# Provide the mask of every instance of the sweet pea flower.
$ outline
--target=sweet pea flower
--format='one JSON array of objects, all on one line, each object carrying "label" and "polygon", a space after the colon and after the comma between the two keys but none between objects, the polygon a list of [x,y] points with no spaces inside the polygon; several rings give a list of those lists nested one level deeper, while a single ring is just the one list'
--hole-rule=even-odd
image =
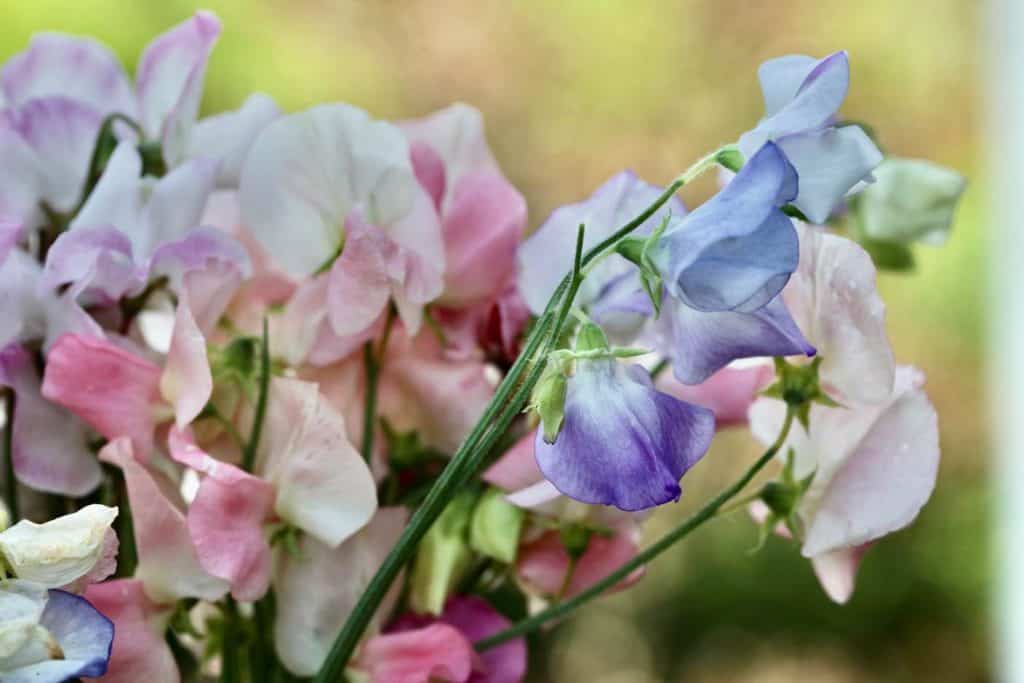
[{"label": "sweet pea flower", "polygon": [[[815,404],[810,408],[809,431],[795,423],[781,452],[794,451],[794,474],[799,480],[813,473],[814,477],[796,511],[804,529],[801,553],[813,561],[831,598],[844,603],[851,596],[857,565],[867,545],[912,523],[934,488],[939,460],[937,413],[922,389],[925,377],[913,367],[897,367],[892,392],[883,402],[836,407]],[[773,442],[780,430],[786,406],[781,401],[762,397],[749,410],[753,435],[764,444]]]},{"label": "sweet pea flower", "polygon": [[[557,208],[540,227],[525,240],[519,248],[517,259],[519,289],[533,314],[541,314],[562,278],[572,266],[578,227],[581,223],[585,225],[584,250],[594,247],[644,210],[662,193],[662,189],[646,183],[631,172],[625,171],[609,179],[588,198],[578,203]],[[588,274],[577,295],[576,304],[587,309],[607,296],[606,289],[619,286],[620,281],[634,274],[635,266],[617,254],[612,254],[600,261]],[[634,231],[633,235],[648,235],[668,218],[685,216],[686,211],[678,197],[674,197]],[[654,309],[640,300],[644,316]],[[637,279],[634,289],[642,294]],[[606,322],[599,316],[594,316],[598,323]]]},{"label": "sweet pea flower", "polygon": [[733,364],[718,371],[702,383],[695,385],[687,385],[680,382],[668,373],[663,373],[656,378],[655,385],[659,390],[683,401],[709,409],[714,413],[717,428],[746,425],[749,407],[756,399],[759,392],[770,384],[774,374],[772,364],[765,362],[756,362],[752,364]]},{"label": "sweet pea flower", "polygon": [[800,226],[800,266],[781,295],[798,326],[817,349],[822,360],[819,375],[825,391],[840,403],[855,402],[874,403],[887,400],[893,389],[895,363],[885,328],[885,307],[876,289],[876,271],[871,258],[860,246],[849,240],[814,227]]},{"label": "sweet pea flower", "polygon": [[426,617],[410,614],[400,617],[387,633],[373,637],[364,644],[356,665],[357,671],[361,669],[368,673],[371,683],[417,683],[436,680],[463,683],[519,683],[525,676],[527,664],[526,644],[523,638],[515,639],[478,655],[473,651],[472,643],[495,634],[511,626],[510,622],[483,599],[472,595],[450,599],[439,617]]},{"label": "sweet pea flower", "polygon": [[308,325],[313,330],[326,326],[326,332],[341,338],[357,336],[371,328],[393,300],[405,325],[414,333],[420,325],[423,307],[443,291],[444,251],[441,228],[431,197],[418,183],[410,159],[409,146],[398,127],[370,119],[366,113],[347,104],[322,105],[275,120],[260,135],[246,158],[241,178],[240,195],[244,223],[286,272],[297,279],[312,277],[295,297],[306,296]]},{"label": "sweet pea flower", "polygon": [[526,202],[520,193],[506,180],[488,148],[480,111],[459,102],[419,120],[400,122],[399,126],[409,141],[413,168],[419,182],[431,197],[441,221],[445,252],[444,290],[437,301],[442,306],[463,307],[495,298],[514,274],[515,249],[524,232],[526,220]]},{"label": "sweet pea flower", "polygon": [[104,683],[136,683],[140,681],[176,683],[180,682],[180,674],[173,654],[164,637],[174,610],[173,605],[159,604],[148,598],[142,581],[138,579],[119,579],[89,586],[83,597],[88,600],[114,624],[115,630],[107,672],[103,679]]},{"label": "sweet pea flower", "polygon": [[[312,676],[320,669],[336,637],[365,588],[402,532],[408,519],[408,513],[403,507],[379,508],[368,524],[341,544],[333,548],[306,534],[299,541],[296,555],[281,553],[274,569],[274,587],[277,603],[274,637],[276,651],[281,661],[289,671],[300,676]],[[392,609],[399,596],[399,584],[397,582],[378,610],[371,632]]]},{"label": "sweet pea flower", "polygon": [[7,683],[62,683],[82,677],[102,677],[107,671],[114,631],[113,623],[84,598],[68,592],[50,589],[29,581],[9,580],[0,582],[0,679]]},{"label": "sweet pea flower", "polygon": [[671,360],[676,378],[686,384],[699,384],[734,360],[761,356],[812,355],[815,349],[807,343],[778,296],[799,261],[799,242],[791,220],[779,208],[796,195],[798,177],[778,146],[767,142],[716,196],[685,217],[670,222],[663,235],[651,246],[650,260],[665,282],[666,295],[657,325],[659,345]]},{"label": "sweet pea flower", "polygon": [[853,208],[861,229],[869,239],[905,244],[918,241],[935,246],[944,245],[951,229],[954,211],[966,187],[965,177],[953,170],[925,160],[894,158],[887,158],[874,170],[875,182],[859,194]]},{"label": "sweet pea flower", "polygon": [[41,381],[31,355],[22,346],[12,345],[0,350],[0,385],[6,386],[13,392],[16,407],[13,413],[11,458],[15,475],[18,481],[36,490],[72,496],[84,496],[96,488],[102,479],[98,461],[88,446],[88,435],[84,425],[67,410],[44,399],[41,392]]},{"label": "sweet pea flower", "polygon": [[74,513],[57,518],[43,524],[22,520],[0,533],[0,556],[4,566],[18,578],[49,588],[58,588],[70,585],[87,576],[94,580],[101,580],[113,572],[111,547],[116,548],[116,537],[110,527],[118,514],[117,508],[94,504],[89,505]]},{"label": "sweet pea flower", "polygon": [[[639,365],[625,365],[612,358],[576,358],[575,374],[568,378],[564,401],[564,422],[552,441],[544,426],[537,430],[535,452],[537,463],[547,479],[566,496],[585,503],[611,505],[626,511],[642,510],[678,499],[681,494],[679,479],[707,451],[714,433],[714,416],[710,411],[683,402],[655,390],[647,370]],[[603,336],[593,323],[587,323],[581,332]]]},{"label": "sweet pea flower", "polygon": [[765,104],[766,115],[755,128],[743,134],[738,142],[740,150],[748,159],[768,141],[773,141],[782,149],[800,178],[799,193],[791,200],[812,222],[823,223],[842,198],[860,183],[871,179],[871,172],[882,160],[882,155],[866,133],[857,125],[836,126],[837,111],[846,96],[849,84],[849,60],[846,52],[838,52],[819,60],[801,55],[790,55],[767,61],[760,66],[758,73]]}]

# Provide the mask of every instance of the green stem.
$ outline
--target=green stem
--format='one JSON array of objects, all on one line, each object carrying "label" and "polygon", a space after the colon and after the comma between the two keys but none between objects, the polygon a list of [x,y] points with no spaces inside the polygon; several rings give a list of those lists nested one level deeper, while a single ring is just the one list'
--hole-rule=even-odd
[{"label": "green stem", "polygon": [[6,418],[3,435],[3,449],[5,496],[11,519],[12,524],[20,520],[20,513],[18,497],[17,482],[14,469],[13,438],[13,430],[15,411],[15,395],[13,390],[6,389]]},{"label": "green stem", "polygon": [[372,458],[376,428],[378,391],[381,368],[393,325],[394,317],[394,309],[389,307],[379,350],[375,353],[372,341],[366,342],[363,347],[363,358],[366,381],[366,394],[364,406],[363,432],[362,436],[361,453],[365,461],[369,463]]},{"label": "green stem", "polygon": [[267,319],[264,317],[262,327],[261,360],[259,389],[250,437],[243,450],[242,467],[246,472],[252,472],[261,437],[267,406],[271,370]]},{"label": "green stem", "polygon": [[122,578],[133,576],[138,564],[138,556],[135,541],[133,517],[128,494],[127,486],[122,472],[115,468],[108,468],[108,475],[111,479],[111,486],[114,487],[119,513],[116,522],[117,536],[119,541],[116,576]]},{"label": "green stem", "polygon": [[240,683],[241,679],[240,660],[238,656],[239,652],[239,640],[241,636],[239,625],[239,616],[236,603],[230,594],[225,600],[223,609],[221,671],[220,679],[221,683]]},{"label": "green stem", "polygon": [[[314,680],[314,683],[337,683],[362,635],[395,578],[415,552],[417,544],[453,497],[454,492],[480,467],[493,445],[520,412],[546,363],[546,356],[556,344],[580,283],[582,270],[605,251],[646,221],[689,180],[713,164],[719,151],[703,159],[677,179],[644,211],[582,256],[582,225],[577,241],[577,253],[572,271],[562,280],[530,334],[523,350],[499,386],[480,419],[440,475],[355,605]],[[551,312],[561,304],[557,315]],[[521,376],[528,370],[526,378],[521,381]]]},{"label": "green stem", "polygon": [[795,414],[793,409],[789,409],[781,431],[777,439],[740,478],[681,524],[649,547],[608,575],[571,599],[557,603],[533,616],[523,620],[507,629],[475,643],[477,651],[484,651],[531,632],[547,622],[564,617],[629,576],[633,572],[651,561],[705,523],[715,517],[723,506],[745,488],[762,468],[776,456],[788,435]]}]

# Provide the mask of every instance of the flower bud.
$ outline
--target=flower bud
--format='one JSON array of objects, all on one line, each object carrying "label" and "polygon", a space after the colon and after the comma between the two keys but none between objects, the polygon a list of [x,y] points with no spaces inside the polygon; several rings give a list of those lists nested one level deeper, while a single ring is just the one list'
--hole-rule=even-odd
[{"label": "flower bud", "polygon": [[860,222],[860,227],[866,237],[873,240],[903,244],[918,242],[939,246],[945,242],[951,228],[954,210],[966,186],[965,178],[953,170],[923,160],[892,158],[884,160],[874,171],[876,182],[868,186],[855,202],[855,210]]},{"label": "flower bud", "polygon": [[3,499],[0,499],[0,533],[10,526],[10,513]]},{"label": "flower bud", "polygon": [[546,443],[554,443],[562,427],[564,419],[564,406],[567,389],[567,379],[563,371],[562,364],[556,360],[552,358],[534,389],[531,405],[532,410],[536,412],[540,419],[543,427],[543,437]]},{"label": "flower bud", "polygon": [[496,488],[489,488],[480,500],[474,511],[470,527],[470,545],[473,550],[507,564],[515,562],[523,520],[523,510],[507,501],[504,492]]},{"label": "flower bud", "polygon": [[467,533],[477,496],[474,491],[465,491],[454,499],[434,523],[419,545],[411,577],[409,603],[411,608],[419,613],[441,614],[448,596],[452,593],[471,559],[471,553],[467,538]]}]

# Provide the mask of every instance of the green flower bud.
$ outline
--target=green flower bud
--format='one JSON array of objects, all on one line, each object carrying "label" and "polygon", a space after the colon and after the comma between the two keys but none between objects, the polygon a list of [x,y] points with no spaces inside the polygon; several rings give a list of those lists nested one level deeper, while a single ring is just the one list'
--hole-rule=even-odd
[{"label": "green flower bud", "polygon": [[567,378],[564,373],[561,362],[556,359],[551,359],[534,389],[530,409],[537,413],[542,423],[544,441],[554,443],[561,429],[564,419],[564,406],[567,389]]},{"label": "green flower bud", "polygon": [[579,559],[587,550],[594,531],[591,529],[581,524],[565,523],[559,529],[560,538],[565,549],[570,558],[574,559]]},{"label": "green flower bud", "polygon": [[872,240],[900,243],[920,242],[938,246],[945,242],[950,231],[955,208],[966,186],[966,179],[956,171],[923,160],[890,158],[883,161],[874,171],[876,182],[868,186],[856,199],[854,207],[863,235]]},{"label": "green flower bud", "polygon": [[10,513],[3,499],[0,499],[0,533],[10,526]]},{"label": "green flower bud", "polygon": [[416,612],[440,615],[450,593],[454,590],[473,557],[466,537],[478,494],[473,491],[464,491],[455,498],[437,519],[422,540],[418,548],[411,576],[409,600],[410,607]]},{"label": "green flower bud", "polygon": [[513,505],[506,500],[504,492],[496,488],[488,488],[476,506],[470,527],[470,545],[473,550],[507,564],[512,564],[516,558],[524,514],[522,509]]}]

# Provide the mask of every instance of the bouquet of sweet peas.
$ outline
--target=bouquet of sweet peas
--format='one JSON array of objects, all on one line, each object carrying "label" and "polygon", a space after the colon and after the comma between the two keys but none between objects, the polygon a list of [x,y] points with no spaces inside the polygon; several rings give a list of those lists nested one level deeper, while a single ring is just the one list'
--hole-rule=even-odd
[{"label": "bouquet of sweet peas", "polygon": [[[850,83],[847,54],[780,57],[758,70],[766,113],[754,127],[658,187],[624,171],[585,199],[559,208],[528,235],[526,203],[491,156],[479,112],[460,103],[419,119],[387,123],[342,103],[285,114],[267,95],[254,94],[235,111],[198,119],[206,65],[222,27],[212,14],[200,12],[152,41],[139,60],[134,86],[109,49],[87,38],[41,33],[2,67],[0,134],[0,374],[5,410],[0,528],[0,681],[318,681],[514,683],[526,677],[528,633],[550,628],[599,595],[630,587],[659,554],[720,514],[747,514],[760,543],[781,535],[811,561],[826,593],[840,604],[850,598],[858,565],[871,544],[912,522],[934,487],[939,458],[937,418],[917,369],[897,363],[887,340],[875,269],[910,269],[914,243],[942,244],[965,181],[958,173],[924,161],[885,157],[870,134],[838,113]],[[686,491],[708,501],[664,537],[644,546],[640,536],[650,509],[680,500],[682,477],[706,455],[717,430],[745,426],[767,450],[722,492]],[[683,185],[716,168],[722,181],[717,195],[690,211],[675,195]]]}]

